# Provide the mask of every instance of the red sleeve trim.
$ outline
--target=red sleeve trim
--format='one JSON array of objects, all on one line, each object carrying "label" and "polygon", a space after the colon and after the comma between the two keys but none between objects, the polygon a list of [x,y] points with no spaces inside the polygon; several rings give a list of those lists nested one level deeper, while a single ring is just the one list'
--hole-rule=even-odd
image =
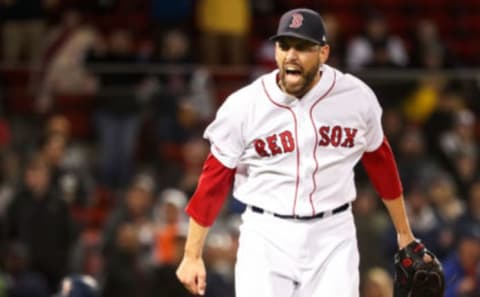
[{"label": "red sleeve trim", "polygon": [[364,153],[361,160],[364,167],[370,180],[378,194],[385,200],[392,200],[400,197],[403,192],[403,188],[400,179],[395,159],[388,140],[384,138],[382,143],[379,148],[372,152],[368,152]]},{"label": "red sleeve trim", "polygon": [[197,188],[186,208],[186,212],[199,224],[205,227],[211,226],[214,222],[220,211],[231,188],[236,170],[232,169],[226,167],[211,154],[209,154],[204,164],[202,172],[199,178]]}]

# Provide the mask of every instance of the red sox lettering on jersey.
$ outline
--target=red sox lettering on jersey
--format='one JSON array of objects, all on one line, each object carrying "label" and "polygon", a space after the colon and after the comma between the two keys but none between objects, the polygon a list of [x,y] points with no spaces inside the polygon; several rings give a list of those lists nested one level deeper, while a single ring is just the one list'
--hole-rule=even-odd
[{"label": "red sox lettering on jersey", "polygon": [[274,156],[278,154],[285,153],[293,152],[295,148],[295,143],[292,132],[287,130],[282,132],[278,134],[274,134],[269,136],[264,139],[254,139],[254,145],[255,149],[260,157],[265,157]]},{"label": "red sox lettering on jersey", "polygon": [[[254,145],[255,149],[259,156],[264,157],[269,157],[284,153],[292,153],[296,147],[292,132],[287,130],[280,133],[273,134],[264,138],[254,139]],[[328,146],[348,148],[353,148],[355,141],[355,137],[358,130],[356,128],[342,127],[337,125],[332,127],[328,126],[320,126],[319,133],[321,138],[318,145],[323,146]]]},{"label": "red sox lettering on jersey", "polygon": [[334,147],[341,147],[350,148],[354,146],[354,142],[356,134],[358,129],[354,128],[344,127],[337,125],[332,127],[328,126],[324,126],[320,127],[319,132],[321,136],[321,141],[320,139],[319,145],[324,146],[332,145]]},{"label": "red sox lettering on jersey", "polygon": [[254,205],[276,213],[285,214],[311,215],[318,212],[332,209],[346,202],[352,201],[356,195],[353,168],[364,152],[376,150],[382,142],[384,137],[381,126],[381,109],[373,92],[362,82],[353,76],[339,71],[327,65],[323,65],[321,79],[301,100],[295,98],[282,92],[277,83],[277,70],[262,76],[253,83],[229,96],[217,112],[216,118],[205,131],[205,136],[212,143],[211,152],[221,163],[230,168],[236,168],[234,196],[246,204]]}]

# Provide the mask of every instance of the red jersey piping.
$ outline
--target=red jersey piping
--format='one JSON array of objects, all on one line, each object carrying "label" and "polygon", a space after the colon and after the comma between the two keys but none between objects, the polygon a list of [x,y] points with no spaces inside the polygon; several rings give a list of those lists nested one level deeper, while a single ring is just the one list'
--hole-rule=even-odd
[{"label": "red jersey piping", "polygon": [[309,200],[312,208],[312,215],[315,215],[315,210],[313,202],[313,194],[315,193],[317,185],[316,186],[315,176],[319,168],[319,166],[318,161],[316,156],[316,152],[318,145],[318,136],[317,129],[314,122],[313,117],[313,110],[317,103],[318,103],[323,99],[331,92],[334,87],[336,83],[336,72],[334,72],[334,78],[332,84],[327,91],[314,102],[311,107],[309,113],[311,122],[313,127],[314,127],[315,133],[315,143],[313,153],[315,164],[315,168],[312,174],[312,179],[314,186],[313,190],[312,191],[309,196]]},{"label": "red jersey piping", "polygon": [[295,113],[293,112],[291,108],[285,105],[280,104],[274,101],[269,94],[265,86],[264,80],[262,80],[262,84],[264,91],[268,98],[272,103],[278,107],[288,110],[292,115],[294,119],[294,129],[296,145],[296,164],[297,162],[296,171],[296,184],[295,188],[294,201],[293,205],[292,214],[295,215],[295,211],[298,193],[299,183],[299,174],[300,156],[300,152],[298,144],[298,136],[297,121]]}]

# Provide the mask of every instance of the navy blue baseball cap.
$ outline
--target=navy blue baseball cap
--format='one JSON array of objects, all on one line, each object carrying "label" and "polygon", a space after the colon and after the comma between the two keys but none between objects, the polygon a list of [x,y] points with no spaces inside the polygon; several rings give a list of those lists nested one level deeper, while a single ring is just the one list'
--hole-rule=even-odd
[{"label": "navy blue baseball cap", "polygon": [[318,13],[310,9],[302,8],[290,10],[281,16],[276,34],[269,39],[275,41],[282,37],[293,37],[310,41],[317,44],[324,45],[327,41],[324,21]]}]

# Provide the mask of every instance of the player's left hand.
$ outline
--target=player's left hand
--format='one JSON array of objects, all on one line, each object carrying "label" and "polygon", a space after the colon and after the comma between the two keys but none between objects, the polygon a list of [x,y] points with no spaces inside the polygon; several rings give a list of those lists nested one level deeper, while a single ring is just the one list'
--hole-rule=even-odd
[{"label": "player's left hand", "polygon": [[206,271],[203,259],[201,257],[195,258],[185,256],[182,260],[176,272],[177,277],[187,290],[193,294],[198,295],[204,295],[206,287]]},{"label": "player's left hand", "polygon": [[414,240],[395,254],[395,280],[394,297],[442,297],[445,285],[443,269],[441,264],[433,253],[428,250],[420,241]]}]

